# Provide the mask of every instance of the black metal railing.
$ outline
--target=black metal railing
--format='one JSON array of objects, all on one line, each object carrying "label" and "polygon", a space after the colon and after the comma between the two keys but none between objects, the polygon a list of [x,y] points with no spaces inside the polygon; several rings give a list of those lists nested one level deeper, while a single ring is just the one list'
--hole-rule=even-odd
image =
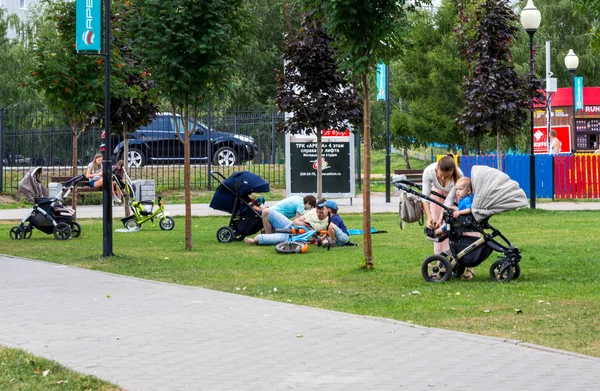
[{"label": "black metal railing", "polygon": [[[19,182],[31,167],[43,166],[42,177],[46,184],[52,176],[67,176],[72,174],[73,134],[64,115],[36,106],[13,106],[0,109],[0,189],[1,193],[16,193]],[[224,111],[214,110],[204,110],[198,120],[213,130],[233,134],[253,137],[256,152],[252,160],[234,166],[224,167],[215,166],[210,160],[192,165],[190,178],[192,189],[211,189],[216,185],[209,175],[210,170],[220,170],[226,177],[235,171],[246,170],[259,174],[274,187],[285,188],[285,148],[284,135],[276,131],[277,124],[283,119],[283,114],[278,112],[274,107],[260,107]],[[128,172],[133,179],[153,179],[158,189],[180,189],[184,187],[183,166],[182,161],[170,160],[156,164],[152,162],[141,167],[131,167]],[[77,141],[77,173],[83,173],[99,149],[102,142],[100,129],[92,127],[81,133]]]}]

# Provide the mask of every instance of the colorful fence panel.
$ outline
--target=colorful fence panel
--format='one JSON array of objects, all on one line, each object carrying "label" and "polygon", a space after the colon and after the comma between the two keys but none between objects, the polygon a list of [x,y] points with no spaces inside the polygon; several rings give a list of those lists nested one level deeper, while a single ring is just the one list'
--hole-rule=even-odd
[{"label": "colorful fence panel", "polygon": [[[503,171],[513,179],[518,182],[529,198],[531,189],[530,176],[530,155],[502,155],[503,167]],[[535,155],[536,179],[536,198],[552,198],[553,194],[552,155]],[[471,175],[471,169],[473,165],[484,165],[497,168],[497,155],[490,155],[468,156],[461,156],[460,167],[466,177]]]},{"label": "colorful fence panel", "polygon": [[571,199],[600,198],[600,155],[594,154],[578,154],[574,155],[559,155],[555,157],[554,164],[555,198],[560,199]]}]

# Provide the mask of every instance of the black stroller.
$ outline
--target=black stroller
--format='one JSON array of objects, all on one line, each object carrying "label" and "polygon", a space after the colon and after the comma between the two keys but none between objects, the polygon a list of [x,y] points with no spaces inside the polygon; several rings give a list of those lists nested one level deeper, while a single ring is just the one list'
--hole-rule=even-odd
[{"label": "black stroller", "polygon": [[261,177],[253,173],[247,171],[235,172],[228,179],[218,171],[210,171],[211,177],[220,183],[214,194],[210,204],[210,208],[230,213],[231,217],[228,226],[224,226],[218,229],[216,236],[218,241],[222,243],[227,243],[233,240],[240,241],[247,236],[255,234],[263,228],[262,218],[260,213],[252,208],[254,205],[260,205],[264,203],[264,198],[251,199],[249,194],[256,193],[268,192],[270,189],[269,183],[265,182]]},{"label": "black stroller", "polygon": [[[421,269],[424,279],[429,282],[441,282],[446,281],[451,277],[460,277],[467,267],[477,266],[487,259],[494,251],[503,254],[490,266],[490,277],[495,281],[502,281],[507,282],[520,276],[520,265],[521,255],[519,249],[513,246],[507,238],[498,230],[489,224],[489,218],[494,214],[527,206],[527,199],[523,190],[519,188],[518,183],[499,170],[486,166],[472,166],[471,180],[474,196],[471,214],[460,216],[456,219],[452,217],[453,210],[438,201],[415,190],[419,185],[399,177],[393,178],[393,185],[402,191],[415,195],[430,202],[438,205],[444,209],[444,221],[450,225],[448,232],[450,253],[433,254],[425,259]],[[476,232],[479,236],[469,236],[463,234]]]},{"label": "black stroller", "polygon": [[83,179],[85,175],[79,175],[68,180],[62,188],[61,186],[54,198],[49,198],[48,188],[41,182],[41,167],[37,167],[30,170],[22,180],[18,184],[19,189],[34,205],[31,211],[22,220],[20,225],[12,227],[10,231],[10,236],[12,240],[28,239],[32,236],[33,227],[47,234],[53,234],[56,240],[66,240],[72,237],[78,237],[81,232],[81,228],[79,224],[73,220],[74,210],[63,205],[64,200],[67,198],[79,181]]}]

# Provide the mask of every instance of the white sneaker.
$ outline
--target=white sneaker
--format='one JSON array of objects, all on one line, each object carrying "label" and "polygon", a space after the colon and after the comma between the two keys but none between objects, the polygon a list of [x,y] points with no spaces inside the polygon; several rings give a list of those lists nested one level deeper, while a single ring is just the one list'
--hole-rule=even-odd
[{"label": "white sneaker", "polygon": [[113,197],[113,203],[118,204],[118,205],[122,204],[122,202],[116,195],[114,196]]}]

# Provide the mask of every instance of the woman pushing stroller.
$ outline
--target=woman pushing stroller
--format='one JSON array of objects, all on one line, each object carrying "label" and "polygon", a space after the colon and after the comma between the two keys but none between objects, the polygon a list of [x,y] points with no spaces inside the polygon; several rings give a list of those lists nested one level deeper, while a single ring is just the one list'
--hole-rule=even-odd
[{"label": "woman pushing stroller", "polygon": [[[453,154],[448,154],[435,163],[433,163],[424,169],[423,176],[422,190],[423,194],[443,203],[446,207],[453,207],[456,199],[456,186],[459,180],[463,177],[463,172],[457,167]],[[444,212],[442,207],[423,199],[423,209],[426,215],[426,224],[425,233],[429,236],[439,236],[437,235],[429,235],[428,230],[434,231],[441,228],[444,224]],[[449,253],[449,242],[446,238],[441,237],[438,241],[434,242],[434,254]],[[471,280],[474,276],[472,267],[468,267],[463,279]],[[437,193],[446,198],[436,195],[433,193]]]}]

